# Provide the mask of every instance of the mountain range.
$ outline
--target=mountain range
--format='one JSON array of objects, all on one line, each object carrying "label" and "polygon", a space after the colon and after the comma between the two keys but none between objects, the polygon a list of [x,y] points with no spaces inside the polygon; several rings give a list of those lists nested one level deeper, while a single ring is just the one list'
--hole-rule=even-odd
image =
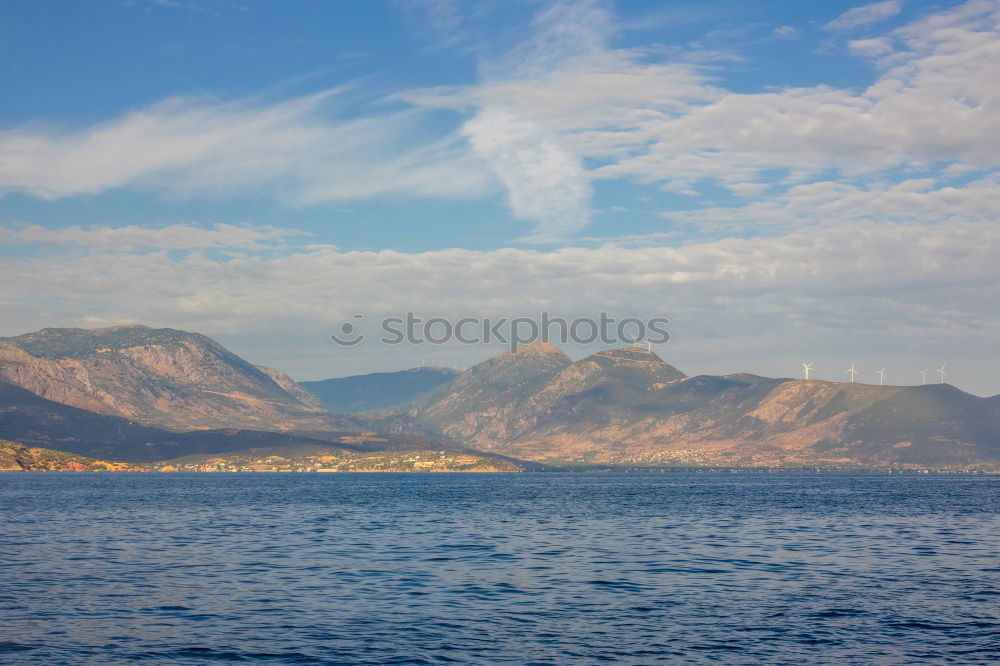
[{"label": "mountain range", "polygon": [[[306,446],[335,447],[347,457],[402,451],[411,455],[400,469],[412,469],[414,454],[420,463],[435,459],[435,468],[454,463],[453,456],[478,455],[476,463],[464,463],[467,468],[519,469],[517,465],[499,455],[481,455],[404,417],[391,416],[374,424],[328,410],[318,399],[281,371],[251,364],[204,335],[171,329],[154,329],[143,326],[122,326],[100,329],[49,329],[0,340],[0,436],[36,450],[56,450],[92,460],[145,464],[201,454],[240,456],[244,451],[274,451]],[[452,462],[442,464],[441,455]]]},{"label": "mountain range", "polygon": [[[302,446],[335,446],[342,451],[364,454],[386,451],[433,451],[455,454],[478,453],[443,437],[404,433],[387,433],[368,431],[317,431],[311,430],[278,432],[228,428],[177,432],[145,425],[119,417],[100,414],[49,400],[8,382],[0,382],[0,437],[30,446],[58,450],[94,459],[132,463],[148,463],[201,454],[235,454],[248,449],[273,449]],[[502,456],[492,455],[491,460],[505,460]]]},{"label": "mountain range", "polygon": [[747,374],[690,377],[651,352],[637,347],[603,351],[574,362],[553,345],[538,342],[480,364],[402,408],[411,419],[433,425],[443,433],[480,450],[500,452],[516,458],[558,464],[761,466],[927,466],[953,468],[1000,464],[1000,402],[995,398],[979,398],[946,384],[906,387],[880,386],[812,380],[776,379]]},{"label": "mountain range", "polygon": [[650,351],[636,347],[606,350],[575,361],[549,343],[534,343],[487,360],[460,373],[430,367],[298,384],[282,372],[251,364],[205,336],[172,329],[120,326],[102,329],[49,329],[0,340],[0,437],[23,446],[160,469],[240,469],[261,465],[264,458],[282,459],[289,469],[317,469],[321,458],[337,469],[501,470],[578,465],[743,467],[748,466],[874,467],[1000,470],[1000,396],[978,398],[946,384],[909,387],[765,377],[747,374],[689,376]]}]

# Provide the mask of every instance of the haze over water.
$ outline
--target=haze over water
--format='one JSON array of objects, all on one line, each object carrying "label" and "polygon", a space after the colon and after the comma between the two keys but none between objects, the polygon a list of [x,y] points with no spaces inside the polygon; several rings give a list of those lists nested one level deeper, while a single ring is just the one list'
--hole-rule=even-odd
[{"label": "haze over water", "polygon": [[0,663],[142,663],[199,664],[212,660],[281,663],[648,663],[662,661],[745,663],[990,663],[1000,659],[1000,566],[998,560],[1000,477],[742,473],[449,475],[133,474],[72,475],[9,473],[0,478],[0,554],[2,558]]}]

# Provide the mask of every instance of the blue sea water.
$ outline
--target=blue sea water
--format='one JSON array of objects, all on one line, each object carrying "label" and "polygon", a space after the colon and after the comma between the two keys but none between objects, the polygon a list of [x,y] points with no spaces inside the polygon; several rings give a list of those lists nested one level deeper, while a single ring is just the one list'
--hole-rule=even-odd
[{"label": "blue sea water", "polygon": [[1000,655],[1000,477],[676,472],[661,474],[102,474],[8,473],[0,477],[0,663],[34,664],[203,663],[214,661],[284,664],[503,663],[521,664],[616,663],[799,663],[840,664],[997,663]]}]

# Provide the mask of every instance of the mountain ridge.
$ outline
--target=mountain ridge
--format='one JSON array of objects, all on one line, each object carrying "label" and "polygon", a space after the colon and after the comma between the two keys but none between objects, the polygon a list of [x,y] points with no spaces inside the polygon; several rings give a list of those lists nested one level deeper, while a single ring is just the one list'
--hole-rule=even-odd
[{"label": "mountain ridge", "polygon": [[282,372],[252,365],[207,336],[172,329],[133,325],[94,329],[50,328],[14,337],[0,338],[0,378],[54,401],[111,416],[118,416],[153,426],[177,430],[232,427],[283,430],[301,427],[347,430],[365,428],[356,418],[329,413],[318,401]]},{"label": "mountain ridge", "polygon": [[464,382],[475,383],[480,400],[461,400],[457,379],[407,406],[407,416],[438,428],[443,433],[474,448],[552,464],[620,464],[743,466],[829,465],[962,467],[982,464],[1000,466],[1000,402],[971,395],[949,385],[918,387],[877,386],[857,383],[761,377],[744,373],[689,377],[649,351],[634,347],[603,351],[539,375],[537,381],[512,387],[501,378],[492,394],[487,388],[495,364],[485,362],[468,370]]},{"label": "mountain ridge", "polygon": [[[765,377],[744,373],[689,376],[647,348],[604,349],[574,362],[555,345],[540,341],[497,355],[451,377],[435,368],[347,377],[340,395],[362,394],[361,403],[380,407],[352,416],[332,414],[315,395],[281,371],[248,363],[208,337],[175,329],[128,325],[99,329],[51,328],[0,340],[0,437],[95,458],[141,463],[173,457],[282,446],[337,446],[355,453],[371,453],[381,445],[395,451],[438,450],[443,455],[488,455],[543,464],[726,466],[934,466],[948,469],[1000,464],[1000,396],[978,398],[945,383],[910,387]],[[413,396],[400,404],[383,406],[401,396]]]}]

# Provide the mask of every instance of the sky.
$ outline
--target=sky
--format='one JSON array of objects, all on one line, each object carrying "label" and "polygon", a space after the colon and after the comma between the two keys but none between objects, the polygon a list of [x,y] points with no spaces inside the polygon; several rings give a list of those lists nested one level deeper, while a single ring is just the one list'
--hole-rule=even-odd
[{"label": "sky", "polygon": [[[804,360],[813,363],[812,378],[845,381],[853,361],[860,381],[875,383],[883,366],[888,384],[920,384],[919,370],[947,365],[947,381],[978,395],[1000,394],[1000,85],[1000,0],[805,3],[797,0],[655,1],[429,0],[346,1],[116,0],[30,2],[1,0],[0,28],[0,337],[51,327],[94,327],[135,322],[202,332],[250,360],[308,380],[429,364],[464,368],[504,350],[495,345],[380,345],[374,338],[345,349],[328,338],[346,320],[373,326],[385,316],[460,317],[669,317],[671,340],[653,350],[690,375],[744,372],[798,377]],[[601,345],[569,345],[573,358],[597,351]]]}]

